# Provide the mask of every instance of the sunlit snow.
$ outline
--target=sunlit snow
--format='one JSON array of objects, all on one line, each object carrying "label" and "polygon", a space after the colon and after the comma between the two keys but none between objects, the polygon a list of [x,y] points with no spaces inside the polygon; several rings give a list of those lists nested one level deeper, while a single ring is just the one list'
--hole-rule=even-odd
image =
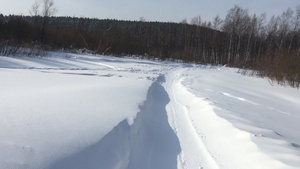
[{"label": "sunlit snow", "polygon": [[57,53],[53,52],[49,57],[34,58],[26,57],[0,57],[0,169],[141,169],[216,169],[248,169],[252,168],[267,169],[293,169],[300,168],[300,91],[289,87],[282,87],[260,78],[245,76],[237,73],[237,69],[222,67],[206,66],[182,63],[161,61],[149,61],[138,58],[121,58],[102,56]]}]

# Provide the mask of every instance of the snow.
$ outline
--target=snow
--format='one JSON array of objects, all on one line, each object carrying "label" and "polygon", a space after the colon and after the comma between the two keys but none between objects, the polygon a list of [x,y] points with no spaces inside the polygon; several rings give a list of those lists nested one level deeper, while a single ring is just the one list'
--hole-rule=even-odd
[{"label": "snow", "polygon": [[[300,162],[299,158],[300,154],[299,143],[300,137],[299,132],[300,124],[299,107],[300,109],[299,94],[299,90],[277,86],[272,86],[264,79],[260,79],[251,77],[243,76],[239,74],[232,74],[237,71],[233,69],[222,72],[216,71],[204,71],[200,78],[194,77],[199,75],[195,72],[191,73],[189,77],[184,83],[188,86],[192,93],[196,93],[207,101],[214,110],[213,111],[219,116],[226,119],[235,127],[250,134],[249,137],[258,147],[260,149],[269,154],[271,157],[284,163],[295,167],[299,167]],[[206,81],[210,81],[209,86],[207,85]]]},{"label": "snow", "polygon": [[110,169],[163,169],[167,168],[190,169],[228,169],[248,169],[252,168],[271,169],[293,169],[300,168],[300,91],[289,87],[284,87],[270,83],[267,79],[245,76],[237,73],[237,69],[222,67],[205,66],[182,63],[150,61],[139,59],[88,55],[53,52],[50,57],[0,57],[0,75],[1,79],[0,88],[0,169],[44,169],[81,168],[92,169],[97,168]]},{"label": "snow", "polygon": [[[279,151],[273,148],[271,153],[270,151],[268,155],[261,151],[257,145],[251,140],[255,136],[250,132],[244,131],[233,126],[230,122],[218,116],[214,113],[215,109],[224,113],[231,113],[219,107],[215,107],[213,103],[210,102],[208,98],[200,98],[189,92],[182,84],[181,78],[171,86],[174,93],[174,103],[182,107],[183,111],[176,112],[176,107],[175,109],[175,113],[179,114],[183,112],[186,113],[191,121],[192,126],[190,130],[194,130],[196,137],[202,138],[196,143],[200,144],[198,152],[202,150],[202,154],[198,157],[192,160],[188,158],[182,161],[192,161],[186,163],[187,168],[198,168],[192,162],[200,158],[207,159],[209,160],[199,160],[198,163],[203,161],[208,162],[203,164],[204,168],[230,168],[234,169],[245,168],[279,168],[294,168],[285,164],[284,163],[285,151],[290,148],[287,146],[281,145]],[[285,155],[290,155],[289,160],[291,164],[296,164],[295,167],[300,165],[297,155],[297,151],[290,151]],[[182,137],[182,142],[187,142],[187,148],[190,144],[187,140],[187,135]],[[276,144],[276,141],[269,140],[267,144]],[[274,153],[275,153],[281,153],[277,161]],[[193,83],[194,86],[198,86],[202,83]],[[244,126],[244,130],[252,127],[250,126]],[[246,109],[239,109],[240,113]],[[240,101],[245,99],[240,99],[234,98]],[[220,99],[217,96],[214,100]],[[179,78],[170,78],[174,80]],[[190,156],[196,153],[188,154]],[[186,156],[183,152],[182,156]],[[181,134],[186,134],[186,131]],[[219,95],[222,96],[223,92]],[[247,113],[253,113],[252,111]],[[293,152],[295,155],[291,155]],[[188,80],[194,79],[192,78]]]}]

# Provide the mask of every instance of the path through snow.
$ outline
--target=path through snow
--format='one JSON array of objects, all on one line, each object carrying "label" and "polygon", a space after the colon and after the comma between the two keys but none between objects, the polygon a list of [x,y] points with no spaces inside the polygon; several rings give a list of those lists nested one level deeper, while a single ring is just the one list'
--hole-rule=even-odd
[{"label": "path through snow", "polygon": [[271,87],[267,80],[243,76],[236,74],[236,69],[220,67],[211,67],[180,63],[145,61],[147,60],[66,54],[59,53],[52,57],[44,58],[30,58],[22,57],[16,58],[0,57],[1,94],[0,99],[0,169],[61,169],[65,168],[80,169],[94,169],[98,168],[109,169],[176,169],[248,169],[252,168],[271,169],[287,169],[300,168],[300,122],[300,92],[294,89],[277,86]]}]

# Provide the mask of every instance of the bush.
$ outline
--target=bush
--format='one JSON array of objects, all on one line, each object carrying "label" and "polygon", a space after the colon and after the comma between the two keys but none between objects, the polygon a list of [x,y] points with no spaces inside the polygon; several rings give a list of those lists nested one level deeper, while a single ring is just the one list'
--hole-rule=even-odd
[{"label": "bush", "polygon": [[298,88],[300,87],[300,56],[298,56],[298,51],[295,50],[290,52],[286,49],[279,49],[281,50],[276,50],[268,52],[263,56],[261,60],[256,62],[252,67],[254,71],[252,74],[257,75],[261,77],[269,77],[272,82],[276,81],[278,84],[286,86],[287,85]]}]

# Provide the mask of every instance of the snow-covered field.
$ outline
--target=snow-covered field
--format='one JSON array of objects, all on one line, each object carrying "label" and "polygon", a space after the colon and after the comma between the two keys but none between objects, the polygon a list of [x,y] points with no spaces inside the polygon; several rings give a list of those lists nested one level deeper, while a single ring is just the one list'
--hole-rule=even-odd
[{"label": "snow-covered field", "polygon": [[16,57],[0,57],[0,169],[176,169],[293,169],[300,168],[300,90],[270,84],[267,79],[244,76],[237,73],[237,69],[168,62],[148,61],[139,59],[57,53],[51,53],[52,57],[40,58]]}]

